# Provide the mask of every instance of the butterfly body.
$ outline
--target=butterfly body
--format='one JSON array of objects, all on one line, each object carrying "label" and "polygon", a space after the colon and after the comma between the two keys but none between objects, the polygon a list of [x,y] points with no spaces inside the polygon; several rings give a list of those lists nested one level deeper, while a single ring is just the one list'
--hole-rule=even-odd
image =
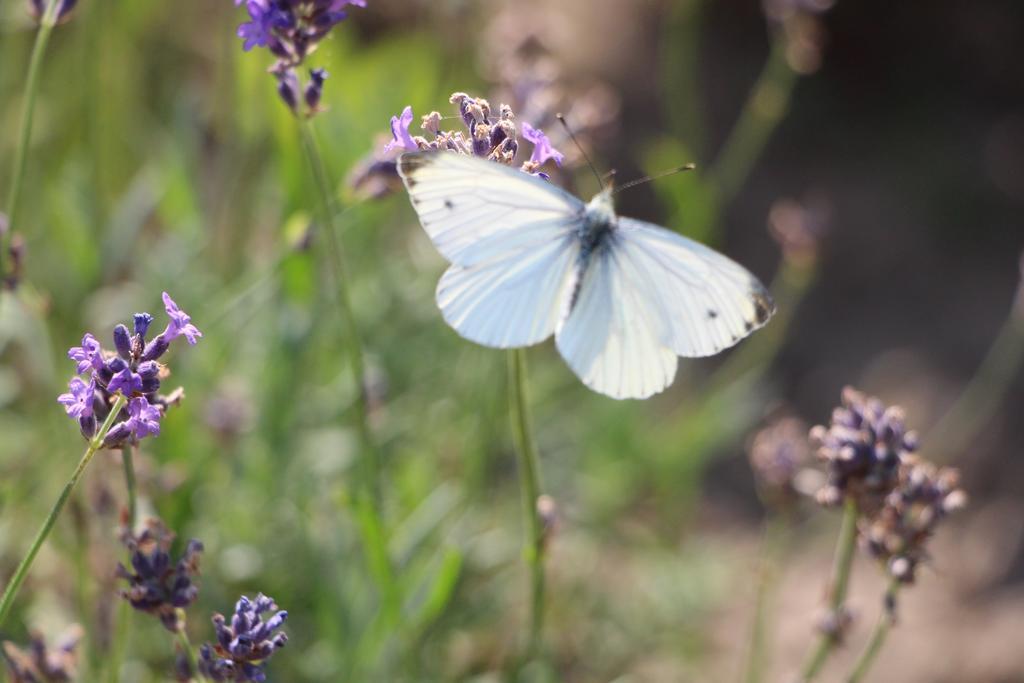
[{"label": "butterfly body", "polygon": [[606,188],[586,204],[551,183],[499,164],[449,152],[404,153],[397,166],[422,224],[437,249],[451,264],[438,283],[437,302],[447,323],[466,339],[491,347],[512,348],[533,345],[554,335],[560,355],[588,387],[615,398],[644,398],[665,389],[674,378],[678,356],[708,356],[732,345],[767,321],[775,307],[755,276],[721,254],[664,228],[615,214],[611,190]]}]

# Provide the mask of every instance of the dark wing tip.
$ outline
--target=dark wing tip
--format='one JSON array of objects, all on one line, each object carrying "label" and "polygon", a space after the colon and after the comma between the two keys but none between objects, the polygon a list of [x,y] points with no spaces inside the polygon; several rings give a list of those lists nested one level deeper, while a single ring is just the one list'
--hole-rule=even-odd
[{"label": "dark wing tip", "polygon": [[757,287],[751,293],[751,300],[754,306],[755,320],[757,326],[761,326],[765,324],[776,311],[776,304],[768,292],[762,287]]}]

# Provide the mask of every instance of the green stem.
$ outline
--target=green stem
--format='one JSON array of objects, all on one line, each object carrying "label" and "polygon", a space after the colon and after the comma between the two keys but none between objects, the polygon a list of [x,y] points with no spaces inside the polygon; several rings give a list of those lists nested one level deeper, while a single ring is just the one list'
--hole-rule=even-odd
[{"label": "green stem", "polygon": [[895,601],[896,594],[899,588],[899,582],[893,581],[888,589],[885,600],[886,608],[880,616],[869,638],[868,644],[858,659],[851,673],[847,679],[847,683],[858,683],[868,673],[883,645],[894,622],[893,615],[890,610]]},{"label": "green stem", "polygon": [[33,541],[26,555],[16,569],[0,600],[0,625],[3,624],[12,606],[17,593],[42,545],[51,531],[77,483],[94,456],[102,446],[103,442],[115,419],[126,403],[125,397],[119,393],[106,419],[101,426],[99,431],[90,442],[72,475],[65,485],[59,497]]},{"label": "green stem", "polygon": [[[199,672],[195,653],[184,626],[183,626],[176,632],[177,640],[188,662],[190,671],[192,673],[201,680],[206,679]],[[184,611],[179,608],[179,617],[180,623],[184,624]]]},{"label": "green stem", "polygon": [[740,116],[706,175],[718,192],[717,199],[720,205],[725,205],[736,195],[764,148],[770,136],[787,111],[792,92],[797,80],[797,74],[790,66],[786,57],[787,42],[784,33],[780,30],[773,36],[769,56],[743,107]]},{"label": "green stem", "polygon": [[787,520],[782,517],[780,513],[773,513],[765,524],[761,548],[761,554],[754,619],[751,630],[750,642],[744,679],[746,683],[761,683],[767,665],[766,627],[769,604],[776,585],[780,562],[787,546]]},{"label": "green stem", "polygon": [[1018,294],[1010,313],[977,371],[949,410],[929,432],[926,446],[933,460],[948,460],[961,452],[996,410],[1024,363],[1024,295]]},{"label": "green stem", "polygon": [[126,443],[121,449],[123,468],[125,479],[127,495],[128,515],[128,529],[133,534],[137,523],[137,504],[136,481],[133,459],[133,447]]},{"label": "green stem", "polygon": [[529,415],[526,383],[526,353],[524,349],[513,349],[509,354],[510,414],[519,464],[522,503],[527,533],[525,556],[530,569],[531,607],[528,637],[527,660],[532,660],[539,654],[543,640],[545,578],[543,565],[545,548],[543,524],[537,506],[540,495],[540,465]]},{"label": "green stem", "polygon": [[[41,66],[53,27],[56,23],[61,0],[49,0],[41,19],[31,55],[27,74],[17,146],[15,150],[10,184],[5,204],[9,225],[8,235],[12,235],[16,226],[18,202],[27,162],[28,150],[30,143]],[[5,276],[3,259],[7,256],[7,245],[0,242],[0,277]]]},{"label": "green stem", "polygon": [[359,526],[371,571],[377,579],[382,595],[382,616],[389,624],[399,620],[401,608],[401,588],[396,580],[389,549],[380,490],[380,453],[374,440],[369,419],[370,410],[365,379],[365,363],[362,344],[350,298],[349,283],[340,242],[337,234],[331,200],[332,190],[310,119],[298,119],[300,135],[317,191],[323,232],[327,238],[334,297],[339,307],[346,334],[350,365],[356,388],[356,426],[362,452],[363,485],[355,500],[361,522]]},{"label": "green stem", "polygon": [[357,427],[364,451],[364,463],[367,487],[376,500],[379,494],[379,455],[373,441],[369,421],[369,407],[365,381],[365,363],[363,350],[348,289],[349,284],[340,243],[336,231],[331,203],[331,187],[323,160],[309,118],[298,122],[303,145],[317,189],[321,218],[323,226],[322,231],[326,236],[330,255],[328,259],[333,280],[333,287],[346,331],[349,359],[356,388]]},{"label": "green stem", "polygon": [[[830,590],[830,598],[829,605],[830,613],[836,620],[838,624],[841,620],[846,598],[856,542],[856,524],[858,511],[856,503],[852,498],[848,498],[845,503],[841,529],[837,545]],[[803,668],[802,679],[805,683],[810,683],[820,672],[822,667],[839,640],[837,633],[822,632],[815,648],[807,659]]]},{"label": "green stem", "polygon": [[129,624],[132,614],[131,605],[125,600],[121,600],[117,612],[117,622],[110,650],[105,667],[105,678],[108,683],[119,683],[121,675],[121,670],[130,634]]}]

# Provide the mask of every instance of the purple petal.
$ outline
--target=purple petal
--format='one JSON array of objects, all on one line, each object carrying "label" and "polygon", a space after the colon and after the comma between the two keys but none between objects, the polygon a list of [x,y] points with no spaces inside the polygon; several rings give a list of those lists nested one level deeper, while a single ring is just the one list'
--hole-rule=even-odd
[{"label": "purple petal", "polygon": [[414,118],[413,111],[411,106],[406,106],[399,117],[391,117],[391,131],[394,139],[385,146],[384,152],[389,152],[393,149],[400,147],[409,151],[415,151],[420,149],[409,133],[409,128]]},{"label": "purple petal", "polygon": [[534,144],[534,148],[531,156],[530,161],[539,164],[543,164],[550,159],[554,159],[557,165],[560,166],[564,159],[564,155],[552,146],[548,137],[539,129],[534,128],[528,123],[524,121],[521,125],[522,132],[525,139]]}]

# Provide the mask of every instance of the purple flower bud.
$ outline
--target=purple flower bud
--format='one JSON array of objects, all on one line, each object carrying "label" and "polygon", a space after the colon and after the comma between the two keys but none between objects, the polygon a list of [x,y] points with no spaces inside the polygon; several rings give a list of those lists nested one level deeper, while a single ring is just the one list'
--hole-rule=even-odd
[{"label": "purple flower bud", "polygon": [[293,112],[297,110],[299,94],[298,92],[299,88],[298,80],[293,70],[290,69],[278,74],[278,84],[277,88],[279,96],[284,102]]},{"label": "purple flower bud", "polygon": [[141,360],[146,361],[159,359],[169,348],[169,341],[165,333],[162,333],[149,342],[146,346],[141,356]]},{"label": "purple flower bud", "polygon": [[141,391],[145,394],[150,394],[157,391],[160,386],[160,381],[159,377],[160,369],[160,365],[154,361],[147,361],[140,364],[137,369],[141,380]]},{"label": "purple flower bud", "polygon": [[94,415],[90,415],[89,417],[83,417],[79,419],[80,431],[85,438],[90,440],[95,436],[97,428],[97,421]]},{"label": "purple flower bud", "polygon": [[317,110],[322,96],[322,91],[324,83],[329,74],[325,69],[320,68],[310,70],[310,80],[305,90],[304,96],[306,104],[311,112]]},{"label": "purple flower bud", "polygon": [[124,443],[131,435],[131,429],[127,422],[122,422],[113,426],[107,433],[103,443],[104,448],[114,448]]},{"label": "purple flower bud", "polygon": [[129,332],[126,326],[119,324],[114,328],[113,337],[115,347],[118,353],[124,360],[131,360],[131,341]]},{"label": "purple flower bud", "polygon": [[134,314],[134,330],[136,334],[143,338],[145,337],[150,325],[154,319],[153,316],[145,312]]},{"label": "purple flower bud", "polygon": [[[40,21],[44,17],[47,5],[47,0],[30,0],[29,5],[29,10],[35,20]],[[60,0],[55,19],[58,22],[63,21],[75,6],[78,0]]]}]

